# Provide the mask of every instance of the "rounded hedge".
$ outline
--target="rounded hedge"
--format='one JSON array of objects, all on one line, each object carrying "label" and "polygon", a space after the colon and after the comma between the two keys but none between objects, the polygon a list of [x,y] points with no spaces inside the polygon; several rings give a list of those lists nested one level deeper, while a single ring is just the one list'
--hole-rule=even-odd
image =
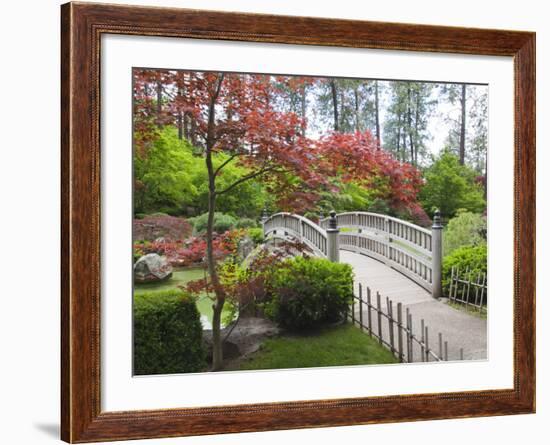
[{"label": "rounded hedge", "polygon": [[299,256],[284,261],[274,272],[270,280],[271,298],[264,308],[266,315],[284,327],[292,329],[306,329],[316,327],[328,322],[334,322],[344,319],[353,296],[353,273],[350,265],[331,262],[325,259],[315,258],[307,258]]},{"label": "rounded hedge", "polygon": [[206,363],[205,351],[202,342],[202,326],[199,313],[194,299],[179,290],[169,290],[161,292],[153,292],[134,295],[134,374],[143,375],[196,372],[204,370]]},{"label": "rounded hedge", "polygon": [[[213,231],[219,234],[224,233],[229,230],[235,228],[237,223],[237,219],[230,215],[218,212],[214,213]],[[208,213],[204,213],[192,219],[195,234],[200,234],[205,233],[207,229],[208,217]]]},{"label": "rounded hedge", "polygon": [[235,228],[240,228],[244,229],[249,228],[257,228],[259,225],[257,221],[253,219],[249,218],[242,218],[238,219],[235,225]]}]

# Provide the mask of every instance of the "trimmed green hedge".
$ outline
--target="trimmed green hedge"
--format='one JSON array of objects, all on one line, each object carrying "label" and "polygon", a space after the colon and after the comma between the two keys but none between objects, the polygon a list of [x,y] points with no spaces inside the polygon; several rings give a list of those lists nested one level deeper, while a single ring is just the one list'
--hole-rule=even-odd
[{"label": "trimmed green hedge", "polygon": [[350,265],[339,263],[333,263],[325,259],[315,258],[306,258],[299,256],[285,261],[277,267],[270,280],[270,285],[272,297],[265,307],[265,311],[268,316],[281,325],[291,329],[306,329],[316,327],[324,323],[337,321],[344,318],[352,299],[353,272]]},{"label": "trimmed green hedge", "polygon": [[[214,213],[213,231],[219,234],[225,233],[228,230],[235,228],[237,223],[237,219],[230,215],[218,212]],[[196,217],[188,219],[192,222],[195,234],[200,234],[205,233],[207,229],[208,217],[208,213],[204,213]]]},{"label": "trimmed green hedge", "polygon": [[168,290],[161,292],[153,292],[136,295],[134,299],[134,374],[139,375],[181,373],[203,371],[206,365],[205,353],[202,341],[202,327],[198,310],[194,299],[178,290]]},{"label": "trimmed green hedge", "polygon": [[454,250],[451,254],[444,257],[442,268],[442,284],[444,292],[447,296],[451,278],[452,268],[458,268],[462,277],[468,268],[471,279],[476,279],[479,272],[487,274],[487,245],[485,243],[475,246],[464,246]]}]

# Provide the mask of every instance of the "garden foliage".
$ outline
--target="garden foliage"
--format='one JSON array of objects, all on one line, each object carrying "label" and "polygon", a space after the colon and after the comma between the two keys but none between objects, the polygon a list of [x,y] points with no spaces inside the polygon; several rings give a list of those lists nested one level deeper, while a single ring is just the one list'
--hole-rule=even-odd
[{"label": "garden foliage", "polygon": [[450,254],[457,249],[463,246],[472,246],[486,242],[486,238],[487,222],[485,217],[479,214],[476,214],[459,209],[456,216],[450,220],[445,228],[443,236],[443,255],[445,256]]},{"label": "garden foliage", "polygon": [[[464,246],[457,249],[443,259],[442,274],[442,282],[444,294],[448,294],[452,270],[453,267],[458,270],[462,278],[468,278],[472,280],[476,280],[479,273],[487,274],[487,247],[486,242],[476,246]],[[468,274],[466,275],[467,270]]]},{"label": "garden foliage", "polygon": [[192,227],[190,223],[183,218],[166,215],[144,215],[142,218],[133,220],[133,240],[154,241],[161,237],[173,240],[182,239],[189,237],[192,231]]},{"label": "garden foliage", "polygon": [[461,164],[456,156],[448,151],[444,151],[425,172],[425,184],[420,193],[420,199],[425,210],[432,215],[436,208],[441,211],[442,216],[446,219],[454,217],[460,208],[475,213],[481,213],[486,207],[482,186],[476,181],[477,173],[469,167]]},{"label": "garden foliage", "polygon": [[141,375],[194,372],[203,371],[206,365],[205,354],[202,343],[202,327],[198,310],[194,299],[181,291],[175,290],[160,292],[154,292],[136,295],[134,299],[134,374]]},{"label": "garden foliage", "polygon": [[[237,223],[237,219],[230,215],[219,212],[215,212],[214,217],[213,231],[219,234],[223,233],[231,229],[235,228]],[[203,234],[207,231],[208,213],[203,213],[201,215],[191,219],[193,226],[195,234]]]},{"label": "garden foliage", "polygon": [[271,299],[265,305],[265,311],[268,316],[281,325],[291,329],[302,329],[313,328],[328,322],[335,322],[344,318],[352,299],[353,292],[352,287],[353,273],[350,265],[339,263],[333,263],[325,259],[309,258],[299,256],[285,261],[274,271],[270,285]]}]

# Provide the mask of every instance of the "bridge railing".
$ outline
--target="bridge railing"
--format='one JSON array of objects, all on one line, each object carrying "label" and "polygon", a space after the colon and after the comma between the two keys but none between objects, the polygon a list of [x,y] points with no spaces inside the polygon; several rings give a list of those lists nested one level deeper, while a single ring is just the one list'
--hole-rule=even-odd
[{"label": "bridge railing", "polygon": [[326,230],[322,228],[310,220],[302,216],[285,212],[279,212],[263,219],[264,234],[266,237],[271,236],[287,237],[289,234],[296,238],[308,246],[316,253],[324,257],[328,257],[328,247]]},{"label": "bridge railing", "polygon": [[302,241],[318,254],[338,262],[340,249],[354,251],[374,258],[399,271],[433,294],[435,298],[441,297],[441,267],[442,253],[441,238],[442,228],[438,211],[436,213],[431,231],[406,221],[380,214],[365,212],[351,212],[338,214],[332,212],[331,217],[321,220],[318,225],[304,217],[288,213],[280,213],[263,218],[265,235],[274,234],[284,236],[291,234]]},{"label": "bridge railing", "polygon": [[[441,226],[438,213],[436,213],[432,230],[417,225],[395,217],[369,212],[348,212],[335,215],[340,230],[339,243],[340,249],[350,250],[367,255],[381,261],[402,273],[430,292],[438,299],[441,295]],[[330,218],[320,219],[319,225],[325,229],[330,222]]]},{"label": "bridge railing", "polygon": [[[389,237],[391,241],[400,243],[427,256],[431,256],[432,248],[432,232],[427,229],[406,221],[390,216],[368,212],[349,212],[336,215],[338,227],[354,229],[360,232],[367,232],[373,235],[384,235]],[[326,218],[321,220],[319,225],[323,228],[328,226],[330,218]]]}]

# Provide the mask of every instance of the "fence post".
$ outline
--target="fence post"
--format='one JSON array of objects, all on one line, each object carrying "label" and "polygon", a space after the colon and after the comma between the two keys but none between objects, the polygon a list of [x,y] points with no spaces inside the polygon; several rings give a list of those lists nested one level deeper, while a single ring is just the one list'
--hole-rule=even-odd
[{"label": "fence post", "polygon": [[393,307],[393,303],[387,296],[386,299],[386,305],[388,316],[389,337],[390,339],[390,348],[392,353],[395,353],[394,336],[394,328]]},{"label": "fence post", "polygon": [[397,308],[398,314],[398,324],[397,322],[398,330],[398,344],[399,362],[404,362],[403,347],[402,326],[402,303],[398,303]]},{"label": "fence post", "polygon": [[330,212],[330,217],[327,230],[326,228],[327,238],[327,257],[330,261],[335,262],[339,262],[339,230],[337,224],[336,212],[334,210]]},{"label": "fence post", "polygon": [[443,227],[441,223],[441,215],[439,210],[436,210],[433,221],[432,230],[432,297],[437,299],[442,297],[442,231]]},{"label": "fence post", "polygon": [[362,332],[364,328],[363,321],[363,299],[362,286],[360,282],[359,284],[359,318],[360,328]]},{"label": "fence post", "polygon": [[367,300],[368,320],[368,328],[369,336],[373,337],[372,336],[372,325],[371,306],[371,291],[369,287],[367,287]]},{"label": "fence post", "polygon": [[377,316],[378,332],[378,336],[380,345],[382,345],[383,340],[382,325],[382,318],[381,299],[380,294],[381,293],[377,292]]}]

